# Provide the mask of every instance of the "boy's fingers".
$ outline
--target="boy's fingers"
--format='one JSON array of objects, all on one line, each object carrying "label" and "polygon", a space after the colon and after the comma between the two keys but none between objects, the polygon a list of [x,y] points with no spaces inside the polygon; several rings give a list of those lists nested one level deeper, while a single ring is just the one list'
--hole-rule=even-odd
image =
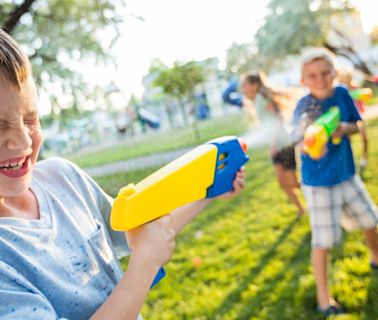
[{"label": "boy's fingers", "polygon": [[238,172],[237,174],[237,178],[245,179],[246,177],[246,176],[245,172]]},{"label": "boy's fingers", "polygon": [[238,182],[238,184],[242,190],[243,189],[245,188],[245,181],[243,179],[239,179]]},{"label": "boy's fingers", "polygon": [[234,193],[236,193],[240,192],[241,188],[238,182],[239,181],[234,181],[233,185],[234,189]]}]

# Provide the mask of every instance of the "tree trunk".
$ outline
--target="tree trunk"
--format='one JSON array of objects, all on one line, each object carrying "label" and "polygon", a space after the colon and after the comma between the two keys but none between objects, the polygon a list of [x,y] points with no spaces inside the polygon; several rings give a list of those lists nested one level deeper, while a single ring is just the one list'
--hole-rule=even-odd
[{"label": "tree trunk", "polygon": [[13,32],[17,24],[19,23],[20,19],[25,13],[29,12],[32,5],[36,0],[23,0],[25,1],[18,6],[17,6],[10,15],[9,19],[5,22],[4,26],[4,30],[10,34]]},{"label": "tree trunk", "polygon": [[188,123],[188,117],[184,103],[181,98],[177,98],[178,103],[180,111],[181,111],[181,114],[183,119],[184,125],[187,125]]},{"label": "tree trunk", "polygon": [[197,142],[199,142],[201,137],[200,134],[198,123],[197,115],[195,110],[196,106],[195,102],[194,102],[192,97],[190,97],[189,100],[192,106],[193,110],[193,118],[194,116],[193,127],[194,135]]}]

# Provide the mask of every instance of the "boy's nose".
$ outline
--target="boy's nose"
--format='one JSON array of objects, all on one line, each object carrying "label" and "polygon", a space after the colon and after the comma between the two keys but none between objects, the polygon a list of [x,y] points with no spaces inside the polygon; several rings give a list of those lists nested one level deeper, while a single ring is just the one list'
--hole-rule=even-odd
[{"label": "boy's nose", "polygon": [[26,126],[22,126],[22,127],[15,129],[9,137],[7,141],[6,146],[8,149],[15,150],[20,150],[24,151],[32,146],[32,140],[30,136],[30,130]]}]

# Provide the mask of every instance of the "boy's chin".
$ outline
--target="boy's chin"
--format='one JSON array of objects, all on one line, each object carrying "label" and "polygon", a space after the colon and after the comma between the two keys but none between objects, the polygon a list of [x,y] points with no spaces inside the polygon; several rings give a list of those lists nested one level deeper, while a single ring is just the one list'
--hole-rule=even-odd
[{"label": "boy's chin", "polygon": [[29,190],[30,184],[30,179],[26,179],[22,181],[21,181],[11,184],[3,184],[0,188],[0,197],[7,198],[20,196]]},{"label": "boy's chin", "polygon": [[333,88],[328,89],[316,90],[313,94],[316,98],[323,99],[327,98],[331,96],[332,96],[333,92]]}]

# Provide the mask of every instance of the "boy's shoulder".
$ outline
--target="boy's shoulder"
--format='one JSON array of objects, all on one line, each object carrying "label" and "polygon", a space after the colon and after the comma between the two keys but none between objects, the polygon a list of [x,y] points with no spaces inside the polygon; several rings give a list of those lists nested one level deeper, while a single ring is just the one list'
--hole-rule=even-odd
[{"label": "boy's shoulder", "polygon": [[312,95],[311,94],[307,94],[298,100],[297,105],[296,103],[295,113],[302,113],[311,110],[316,104],[314,99]]},{"label": "boy's shoulder", "polygon": [[73,163],[66,159],[58,157],[54,157],[43,160],[37,162],[34,169],[33,176],[39,180],[50,181],[55,181],[76,180],[81,178],[82,174],[80,169]]},{"label": "boy's shoulder", "polygon": [[337,86],[335,86],[334,90],[334,94],[337,98],[338,97],[346,98],[350,96],[349,93],[348,89],[346,87],[339,85]]},{"label": "boy's shoulder", "polygon": [[47,159],[39,161],[36,163],[35,168],[37,171],[47,171],[60,173],[75,170],[76,167],[77,166],[68,160],[60,157],[52,157]]},{"label": "boy's shoulder", "polygon": [[335,93],[344,94],[348,94],[348,91],[347,87],[346,87],[343,85],[338,85],[334,87]]}]

